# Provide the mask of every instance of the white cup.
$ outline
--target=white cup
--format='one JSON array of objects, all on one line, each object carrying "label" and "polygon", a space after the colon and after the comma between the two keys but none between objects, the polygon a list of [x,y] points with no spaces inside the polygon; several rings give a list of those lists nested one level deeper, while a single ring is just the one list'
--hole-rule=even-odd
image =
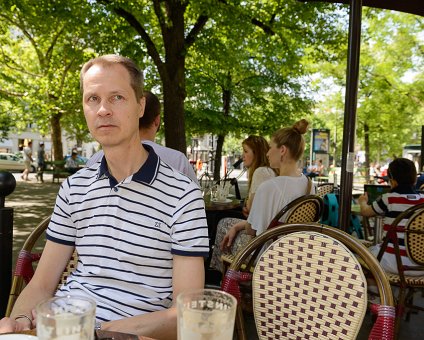
[{"label": "white cup", "polygon": [[37,334],[38,340],[48,340],[52,339],[63,340],[92,340],[94,337],[95,313],[96,305],[95,301],[89,298],[77,296],[64,296],[51,298],[41,302],[36,307],[37,321]]},{"label": "white cup", "polygon": [[237,302],[233,296],[225,292],[211,289],[200,289],[184,292],[178,295],[177,300],[178,336],[178,340],[211,340],[215,339],[224,340],[232,340]]}]

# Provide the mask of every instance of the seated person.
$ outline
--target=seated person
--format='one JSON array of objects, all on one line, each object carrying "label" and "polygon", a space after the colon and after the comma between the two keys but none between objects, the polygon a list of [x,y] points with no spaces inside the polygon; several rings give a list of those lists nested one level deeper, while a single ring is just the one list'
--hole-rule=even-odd
[{"label": "seated person", "polygon": [[[390,184],[392,189],[389,193],[384,194],[368,206],[368,195],[365,193],[358,198],[362,216],[370,217],[378,215],[384,216],[383,222],[384,224],[383,229],[385,233],[389,230],[391,224],[400,213],[413,206],[419,204],[424,203],[424,195],[417,192],[415,188],[415,183],[417,178],[417,174],[415,166],[413,162],[405,158],[397,158],[390,163],[388,169],[388,175]],[[381,262],[382,267],[388,272],[396,274],[398,273],[393,244],[389,242],[386,251],[383,256]],[[397,232],[401,258],[404,265],[417,265],[407,257],[404,241],[404,233]],[[376,257],[380,249],[381,244],[370,248],[370,250]],[[415,276],[423,275],[423,272],[417,271],[411,271],[406,274]],[[400,225],[405,225],[406,221],[401,221]]]},{"label": "seated person", "polygon": [[[116,55],[105,55],[91,60],[83,66],[80,77],[84,114],[91,134],[101,145],[105,154],[99,163],[80,169],[78,175],[71,175],[60,187],[53,213],[46,234],[47,241],[33,278],[20,294],[14,306],[10,317],[0,321],[0,332],[13,332],[35,327],[34,308],[39,302],[52,296],[81,295],[94,299],[96,303],[96,323],[101,329],[147,336],[157,339],[177,339],[176,297],[181,291],[204,288],[204,257],[208,256],[208,231],[203,200],[198,186],[186,176],[169,166],[159,158],[152,147],[141,143],[138,123],[144,113],[145,99],[143,95],[143,73],[132,60]],[[78,264],[65,283],[57,290],[58,282],[75,249],[78,254]]]},{"label": "seated person", "polygon": [[78,171],[79,168],[77,160],[77,152],[73,151],[70,157],[68,158],[67,159],[65,163],[65,169],[71,174],[73,174]]},{"label": "seated person", "polygon": [[263,182],[257,189],[249,215],[247,220],[237,220],[235,224],[230,225],[218,224],[217,236],[215,240],[212,259],[216,260],[211,262],[211,267],[223,271],[221,259],[215,253],[228,252],[234,254],[243,247],[253,237],[265,231],[273,218],[282,208],[292,201],[304,195],[311,193],[315,193],[315,189],[310,186],[310,181],[298,170],[298,161],[302,157],[305,146],[303,135],[307,132],[308,123],[304,118],[291,127],[281,129],[275,132],[271,139],[270,148],[267,153],[269,161],[270,167],[279,169],[279,175]]},{"label": "seated person", "polygon": [[[247,217],[249,214],[256,191],[260,184],[267,180],[276,177],[276,171],[271,168],[267,157],[267,153],[269,149],[269,144],[263,137],[251,135],[242,142],[243,154],[243,164],[248,170],[248,191],[244,206],[242,210],[242,214],[223,212],[226,216],[221,216],[217,217],[217,221],[221,217],[225,217],[220,219],[217,228],[217,234],[215,240],[221,241],[230,227]],[[214,247],[217,249],[212,253],[211,266],[213,268],[220,268],[221,264],[221,253],[218,247]],[[240,218],[232,218],[237,216]]]}]

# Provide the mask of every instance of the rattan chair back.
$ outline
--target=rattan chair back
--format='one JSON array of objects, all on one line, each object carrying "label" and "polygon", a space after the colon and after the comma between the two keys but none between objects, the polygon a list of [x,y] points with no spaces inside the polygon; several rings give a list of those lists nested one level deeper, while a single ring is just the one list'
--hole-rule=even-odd
[{"label": "rattan chair back", "polygon": [[424,266],[424,206],[423,208],[417,209],[409,219],[405,227],[405,245],[407,254],[409,258],[419,265]]},{"label": "rattan chair back", "polygon": [[317,186],[316,195],[322,198],[327,194],[329,193],[333,193],[334,189],[334,184],[332,183],[324,183]]},{"label": "rattan chair back", "polygon": [[318,222],[321,217],[323,210],[324,204],[322,198],[316,195],[306,195],[300,197],[289,203],[278,212],[274,217],[268,226],[268,230],[269,229],[281,224],[286,223]]},{"label": "rattan chair back", "polygon": [[267,339],[290,338],[293,334],[305,339],[307,334],[316,339],[328,338],[330,334],[333,339],[356,339],[367,308],[367,296],[366,279],[358,261],[349,249],[341,242],[329,236],[314,232],[297,232],[282,237],[273,242],[260,257],[254,270],[252,282],[253,292],[254,314],[258,334],[260,339]]},{"label": "rattan chair back", "polygon": [[[356,327],[361,324],[366,296],[366,283],[356,261],[348,249],[361,259],[373,276],[377,284],[382,305],[394,307],[394,302],[390,286],[384,271],[375,257],[354,237],[338,229],[316,223],[304,223],[302,224],[284,224],[268,230],[251,240],[235,257],[223,282],[223,289],[237,296],[240,292],[237,283],[235,287],[233,282],[238,282],[250,274],[240,272],[245,261],[255,251],[271,240],[275,240],[260,258],[260,264],[255,265],[254,300],[254,311],[260,339],[270,339],[279,338],[274,332],[279,332],[281,338],[334,338],[347,339],[356,335]],[[236,329],[239,340],[247,339],[242,308],[238,305],[236,317]],[[309,330],[321,323],[320,316],[324,321],[323,329],[333,329],[325,335]],[[302,237],[303,246],[299,240],[300,234],[280,241],[280,237],[296,232],[314,232]],[[321,299],[315,308],[311,309],[312,303]],[[350,314],[350,310],[354,310],[354,318]],[[281,335],[285,331],[289,332],[287,336]],[[339,333],[333,336],[333,330]],[[259,285],[265,281],[264,287]],[[354,288],[350,288],[351,283]],[[351,323],[355,325],[345,325]]]},{"label": "rattan chair back", "polygon": [[[9,296],[8,303],[5,316],[9,316],[19,295],[26,285],[31,279],[34,273],[33,264],[39,260],[41,256],[41,253],[32,253],[33,248],[39,239],[44,236],[50,220],[50,216],[42,221],[30,234],[25,241],[21,251],[19,252],[14,274],[13,276],[11,290]],[[62,275],[58,284],[58,287],[67,281],[65,280],[75,268],[78,261],[78,255],[75,250]]]}]

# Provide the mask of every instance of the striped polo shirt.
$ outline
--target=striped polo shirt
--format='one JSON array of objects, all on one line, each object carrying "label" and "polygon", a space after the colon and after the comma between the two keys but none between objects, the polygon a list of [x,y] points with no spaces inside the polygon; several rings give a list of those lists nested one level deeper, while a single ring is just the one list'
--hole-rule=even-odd
[{"label": "striped polo shirt", "polygon": [[[396,187],[389,193],[384,194],[371,204],[373,209],[378,215],[384,216],[383,224],[384,236],[389,229],[392,223],[399,214],[411,207],[415,205],[424,203],[424,195],[416,193],[413,187],[408,188],[400,187]],[[408,219],[403,219],[398,225],[401,229],[397,233],[399,244],[400,254],[402,257],[403,264],[407,264],[411,263],[407,257],[404,239],[406,235],[402,231],[402,227],[404,227]],[[395,254],[393,243],[389,242],[385,252],[391,254]]]},{"label": "striped polo shirt", "polygon": [[164,163],[160,159],[149,146],[144,146],[149,153],[148,158],[138,172],[118,183],[114,177],[108,172],[105,158],[90,167],[82,169],[63,182],[59,191],[51,221],[47,231],[47,240],[76,247],[79,257],[77,268],[64,285],[58,290],[57,295],[73,294],[90,296],[97,301],[96,318],[101,321],[113,320],[168,308],[172,302],[172,277],[173,255],[188,256],[208,256],[209,249],[208,232],[203,200],[198,186],[187,177]]}]

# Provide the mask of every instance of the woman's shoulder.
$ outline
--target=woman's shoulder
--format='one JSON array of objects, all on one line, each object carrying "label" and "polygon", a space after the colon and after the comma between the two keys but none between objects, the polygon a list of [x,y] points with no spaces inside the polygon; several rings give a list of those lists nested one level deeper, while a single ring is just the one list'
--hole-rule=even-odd
[{"label": "woman's shoulder", "polygon": [[275,173],[273,169],[269,167],[265,166],[263,166],[256,168],[256,170],[254,171],[254,175],[268,175],[272,177],[275,177]]}]

